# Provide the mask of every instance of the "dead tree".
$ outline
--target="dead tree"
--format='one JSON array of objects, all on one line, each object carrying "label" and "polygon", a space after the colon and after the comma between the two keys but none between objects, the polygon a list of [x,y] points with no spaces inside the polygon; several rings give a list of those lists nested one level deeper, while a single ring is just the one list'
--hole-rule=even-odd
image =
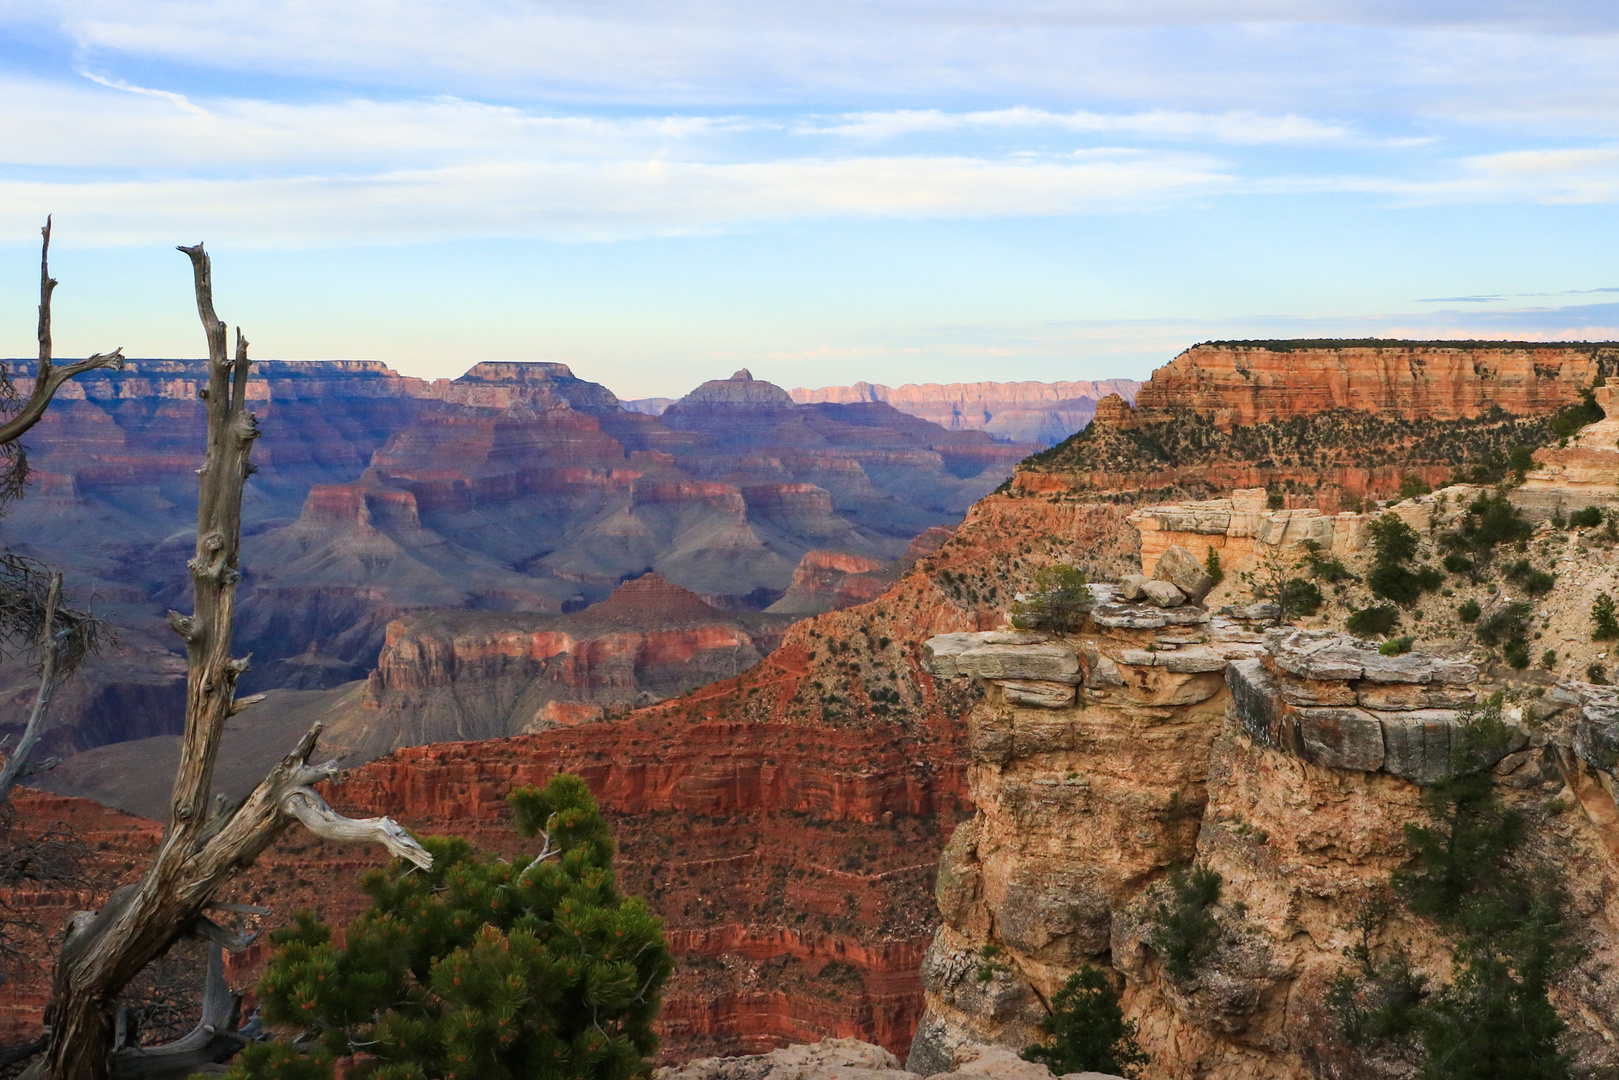
[{"label": "dead tree", "polygon": [[[38,360],[30,393],[0,425],[0,447],[16,447],[17,441],[41,419],[57,391],[69,380],[88,371],[101,368],[121,369],[124,362],[122,347],[59,367],[54,365],[51,328],[51,299],[58,282],[49,276],[48,255],[52,224],[49,216],[42,232],[41,282],[38,315]],[[0,496],[15,498],[26,481],[26,462],[20,450],[12,449],[13,463],[0,487]],[[8,384],[1,389],[16,393]]]},{"label": "dead tree", "polygon": [[[323,838],[382,843],[395,855],[427,867],[432,858],[391,818],[351,820],[333,812],[312,785],[337,777],[336,764],[308,765],[322,727],[317,723],[241,804],[230,806],[211,800],[212,778],[225,720],[261,698],[235,699],[234,688],[248,661],[231,656],[244,484],[254,468],[248,459],[259,429],[245,406],[249,367],[246,341],[238,328],[234,361],[227,353],[226,326],[214,313],[209,260],[201,245],[180,248],[192,260],[198,309],[208,342],[208,386],[200,392],[207,411],[207,453],[201,468],[195,554],[188,564],[193,581],[194,613],[169,612],[168,623],[185,642],[188,664],[185,726],[166,834],[143,879],[114,893],[99,911],[76,917],[60,952],[47,1018],[49,1044],[27,1075],[44,1080],[101,1080],[120,1075],[116,997],[139,971],[185,934],[227,941],[230,935],[204,915],[218,891],[269,846],[295,819]],[[174,1065],[195,1070],[206,1062],[198,1055]]]},{"label": "dead tree", "polygon": [[[98,623],[87,613],[60,606],[61,577],[28,560],[6,555],[0,568],[0,638],[33,640],[41,629],[41,685],[21,742],[0,771],[0,804],[5,802],[17,781],[50,768],[50,764],[30,762],[29,755],[40,737],[46,709],[57,685],[93,645]],[[121,369],[124,361],[121,348],[56,368],[53,361],[51,302],[57,281],[50,276],[48,262],[52,220],[48,217],[42,232],[37,368],[29,395],[19,403],[8,373],[0,369],[0,401],[16,408],[0,425],[0,458],[8,459],[0,471],[0,506],[21,496],[27,480],[27,460],[18,440],[40,420],[60,387],[75,376],[100,368]]]}]

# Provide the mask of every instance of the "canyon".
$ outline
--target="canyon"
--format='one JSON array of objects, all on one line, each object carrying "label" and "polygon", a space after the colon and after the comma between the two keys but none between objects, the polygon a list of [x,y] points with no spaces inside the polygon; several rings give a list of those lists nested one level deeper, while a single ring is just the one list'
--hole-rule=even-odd
[{"label": "canyon", "polygon": [[[792,609],[800,614],[873,595],[857,582],[846,594],[816,566],[864,564],[862,574],[898,572],[916,536],[954,524],[973,502],[1001,482],[1030,446],[998,442],[982,431],[950,431],[877,403],[798,405],[782,390],[743,373],[702,384],[661,418],[625,411],[611,392],[557,364],[477,364],[460,378],[427,383],[371,362],[301,363],[264,361],[251,387],[266,435],[244,513],[246,589],[237,641],[255,657],[244,687],[322,690],[369,677],[393,621],[412,613],[452,610],[566,614],[603,601],[622,583],[652,572],[729,612],[761,611],[796,589]],[[200,361],[132,360],[123,369],[72,382],[27,439],[34,488],[3,523],[11,550],[64,568],[69,595],[93,604],[120,637],[60,698],[47,752],[67,754],[126,739],[169,734],[180,692],[175,646],[162,614],[185,593],[184,554],[195,504],[193,471],[201,432]],[[0,734],[16,730],[32,696],[27,665],[0,663]],[[656,605],[643,605],[647,631],[658,631]],[[19,385],[26,389],[29,365],[18,362]]]},{"label": "canyon", "polygon": [[[555,705],[542,730],[501,738],[404,747],[349,770],[330,796],[346,813],[393,813],[413,829],[460,834],[494,850],[513,851],[505,791],[565,769],[585,775],[615,825],[622,883],[664,916],[678,965],[661,1022],[666,1062],[845,1035],[877,1042],[926,1076],[967,1040],[1017,1048],[1029,1039],[1053,988],[1082,961],[1109,965],[1157,1063],[1150,1077],[1298,1077],[1349,1060],[1317,1005],[1359,896],[1399,861],[1399,823],[1420,813],[1425,740],[1388,734],[1431,723],[1448,734],[1457,717],[1420,715],[1458,702],[1424,699],[1474,660],[1425,641],[1401,679],[1375,679],[1380,653],[1338,638],[1281,639],[1219,608],[1246,599],[1236,575],[1259,544],[1322,537],[1346,560],[1363,556],[1362,507],[1343,512],[1339,502],[1395,492],[1405,475],[1441,481],[1545,433],[1548,416],[1575,400],[1607,360],[1576,349],[1509,417],[1492,413],[1489,369],[1446,368],[1453,383],[1396,390],[1477,403],[1437,421],[1371,413],[1376,394],[1295,414],[1238,384],[1183,408],[1168,387],[1226,385],[1241,349],[1204,353],[1143,386],[1138,406],[1106,398],[1088,430],[1021,464],[1005,489],[979,498],[951,534],[943,521],[876,556],[827,544],[807,548],[789,565],[777,614],[807,614],[772,641],[739,622],[763,658],[750,668],[627,713],[578,695],[504,713],[525,723]],[[1571,879],[1592,965],[1616,959],[1606,897],[1614,894],[1613,711],[1601,688],[1547,678],[1545,708],[1517,713],[1526,740],[1499,775]],[[398,626],[388,672],[331,689],[278,690],[287,704],[232,735],[268,746],[324,709],[334,735],[370,702],[438,699],[481,712],[530,692],[546,629],[509,611],[393,612],[375,629],[378,655]],[[1097,583],[1155,570],[1169,547],[1219,536],[1231,557],[1227,580],[1201,604],[1157,610],[1106,592],[1080,633],[1002,637],[1008,612],[1045,567],[1073,564]],[[1233,899],[1253,894],[1244,942],[1195,987],[1166,977],[1139,912],[1173,865],[1196,856],[1221,872]],[[340,921],[359,901],[340,888],[367,860],[306,837],[289,836],[240,882],[237,899],[271,905],[279,921],[304,904]],[[402,476],[433,500],[465,498],[401,446],[383,470],[307,493],[297,514],[329,514],[390,537],[439,513],[393,495]],[[709,387],[659,430],[691,438],[690,416],[706,410],[717,446],[742,447],[761,430],[812,432],[829,414],[800,418],[767,386]],[[1581,1059],[1601,1065],[1615,1004],[1583,966],[1570,976],[1566,1001],[1578,1003]],[[1303,388],[1358,356],[1361,348],[1280,350],[1276,377]],[[940,666],[939,635],[973,635],[1000,667]],[[1349,651],[1337,674],[1293,675],[1288,658],[1316,647]],[[1421,960],[1439,948],[1431,928],[1399,921],[1386,932],[1423,941]],[[591,683],[593,668],[567,660],[566,696]],[[238,957],[235,978],[245,984],[263,961],[263,950]],[[691,484],[724,484],[685,450]],[[1386,440],[1325,445],[1318,435],[1336,430]],[[1422,624],[1440,638],[1456,629],[1432,607]],[[684,588],[709,609],[737,593]],[[156,739],[143,739],[142,762],[161,776]],[[986,944],[1007,970],[979,979]],[[1503,685],[1485,669],[1457,689]],[[1026,650],[1045,651],[1045,666],[1017,669]],[[1295,690],[1330,695],[1331,705],[1288,699]],[[545,619],[575,619],[568,596]],[[1377,346],[1418,356],[1417,344]],[[572,441],[588,457],[594,435]]]}]

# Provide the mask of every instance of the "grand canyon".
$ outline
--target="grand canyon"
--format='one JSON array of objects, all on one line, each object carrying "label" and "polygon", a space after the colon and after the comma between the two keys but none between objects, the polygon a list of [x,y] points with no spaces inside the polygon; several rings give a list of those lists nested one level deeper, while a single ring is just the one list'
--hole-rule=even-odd
[{"label": "grand canyon", "polygon": [[[1332,988],[1357,940],[1402,949],[1436,986],[1453,974],[1446,927],[1386,903],[1386,881],[1408,861],[1403,824],[1426,821],[1477,703],[1499,692],[1507,737],[1486,773],[1526,838],[1521,857],[1561,883],[1564,933],[1576,946],[1547,989],[1568,1059],[1592,1077],[1618,1069],[1619,1001],[1606,971],[1619,960],[1619,698],[1596,671],[1608,654],[1588,626],[1595,597],[1619,590],[1619,546],[1596,525],[1619,508],[1611,391],[1619,345],[1311,340],[1208,343],[1184,351],[1145,382],[784,390],[739,371],[677,400],[629,403],[557,365],[476,365],[462,378],[426,384],[369,364],[265,364],[255,391],[266,437],[245,510],[239,651],[255,653],[243,683],[268,698],[227,725],[215,790],[240,799],[316,718],[346,770],[324,793],[337,807],[517,855],[506,792],[568,771],[584,778],[615,830],[619,883],[662,916],[676,963],[659,1015],[660,1061],[701,1077],[733,1075],[705,1058],[855,1038],[895,1055],[859,1059],[872,1072],[1014,1074],[974,1064],[1039,1041],[1056,992],[1082,967],[1108,972],[1156,1079],[1414,1076],[1411,1052],[1355,1042],[1334,1013]],[[162,620],[181,588],[200,426],[192,361],[138,361],[63,395],[29,441],[34,486],[4,522],[13,548],[59,565],[121,635],[60,694],[49,749],[66,760],[13,800],[24,826],[65,822],[85,840],[92,887],[9,886],[41,956],[61,920],[131,876],[162,835],[186,668]],[[341,925],[364,905],[347,883],[371,861],[348,847],[291,832],[230,886],[230,901],[268,906],[275,926],[305,906]],[[1153,915],[1182,868],[1217,872],[1219,942],[1190,974],[1171,966]],[[1384,604],[1374,587],[1388,519],[1410,529],[1413,562],[1440,575],[1382,634],[1356,630],[1358,614]],[[1055,566],[1083,570],[1088,598],[1077,624],[1045,626],[1019,615]],[[1512,555],[1448,567],[1494,498],[1523,524]],[[0,1021],[17,1036],[38,1025],[50,964],[24,964]],[[1261,571],[1282,558],[1318,595],[1310,612],[1270,604]],[[34,689],[28,663],[8,661],[5,721],[16,729]],[[262,940],[230,957],[231,982],[249,989],[270,956]],[[1548,658],[1517,664],[1499,615]]]}]

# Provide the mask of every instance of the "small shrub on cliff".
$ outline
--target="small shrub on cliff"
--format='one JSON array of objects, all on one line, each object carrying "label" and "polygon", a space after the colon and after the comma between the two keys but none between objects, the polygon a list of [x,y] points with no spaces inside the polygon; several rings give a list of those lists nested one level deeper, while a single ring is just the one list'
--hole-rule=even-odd
[{"label": "small shrub on cliff", "polygon": [[1369,607],[1352,612],[1346,622],[1347,629],[1353,634],[1363,637],[1383,636],[1393,630],[1400,620],[1398,610],[1393,604],[1383,604]]},{"label": "small shrub on cliff", "polygon": [[1588,506],[1575,511],[1569,516],[1568,522],[1571,527],[1580,527],[1584,528],[1595,527],[1603,523],[1603,515],[1601,509],[1596,506]]},{"label": "small shrub on cliff", "polygon": [[1088,587],[1085,573],[1070,565],[1057,565],[1039,569],[1035,575],[1033,592],[1013,603],[1011,619],[1013,626],[1022,629],[1039,629],[1067,633],[1077,632],[1082,626],[1088,613],[1094,605],[1094,597]]},{"label": "small shrub on cliff", "polygon": [[1148,943],[1162,956],[1165,969],[1176,979],[1187,982],[1194,977],[1202,963],[1212,956],[1219,947],[1222,935],[1214,910],[1220,899],[1222,884],[1221,874],[1202,866],[1173,872],[1149,913]]},{"label": "small shrub on cliff", "polygon": [[1224,578],[1224,572],[1218,551],[1212,546],[1208,546],[1204,565],[1205,570],[1216,585],[1220,584]]},{"label": "small shrub on cliff", "polygon": [[302,1032],[296,1042],[262,1045],[243,1055],[228,1073],[230,1080],[331,1080],[333,1058],[360,1053],[344,1077],[380,1080],[503,1080],[518,1076],[547,1080],[628,1080],[649,1075],[660,989],[673,969],[660,921],[637,899],[624,899],[617,893],[611,863],[615,844],[582,780],[563,773],[542,789],[526,788],[509,795],[520,835],[544,837],[542,850],[533,861],[485,859],[461,839],[431,838],[424,842],[435,858],[432,870],[403,872],[401,863],[361,878],[372,907],[345,929],[342,946],[334,944],[330,929],[305,911],[295,925],[272,935],[277,951],[258,989],[270,1024]]},{"label": "small shrub on cliff", "polygon": [[1458,606],[1458,615],[1463,623],[1473,623],[1480,617],[1482,609],[1476,600],[1468,599]]},{"label": "small shrub on cliff", "polygon": [[1140,1069],[1151,1061],[1136,1042],[1137,1024],[1124,1019],[1118,994],[1104,972],[1087,965],[1073,974],[1053,997],[1051,1013],[1042,1021],[1043,1030],[1052,1038],[1048,1043],[1028,1046],[1022,1052],[1022,1059],[1046,1065],[1055,1076],[1089,1071],[1134,1078]]},{"label": "small shrub on cliff", "polygon": [[1424,566],[1413,569],[1408,565],[1417,553],[1420,539],[1416,531],[1394,514],[1384,514],[1369,525],[1375,553],[1374,566],[1367,579],[1367,584],[1375,596],[1406,606],[1414,604],[1423,592],[1438,588],[1444,578],[1436,569]]},{"label": "small shrub on cliff", "polygon": [[1379,647],[1380,654],[1387,656],[1401,655],[1410,651],[1414,643],[1414,638],[1409,635],[1403,635],[1383,642]]},{"label": "small shrub on cliff", "polygon": [[1615,603],[1610,594],[1605,592],[1598,595],[1592,605],[1591,612],[1593,623],[1593,641],[1602,641],[1619,639],[1619,617],[1616,617]]},{"label": "small shrub on cliff", "polygon": [[1291,614],[1315,615],[1325,601],[1319,588],[1314,582],[1301,578],[1291,578],[1284,583],[1282,591],[1282,605],[1284,612]]},{"label": "small shrub on cliff", "polygon": [[1305,540],[1302,545],[1305,550],[1304,561],[1310,572],[1312,578],[1332,583],[1355,578],[1340,560],[1332,557],[1324,552],[1319,542],[1312,540]]},{"label": "small shrub on cliff", "polygon": [[1424,481],[1420,476],[1413,474],[1406,474],[1401,477],[1399,488],[1399,496],[1402,500],[1429,494],[1433,491],[1432,486]]}]

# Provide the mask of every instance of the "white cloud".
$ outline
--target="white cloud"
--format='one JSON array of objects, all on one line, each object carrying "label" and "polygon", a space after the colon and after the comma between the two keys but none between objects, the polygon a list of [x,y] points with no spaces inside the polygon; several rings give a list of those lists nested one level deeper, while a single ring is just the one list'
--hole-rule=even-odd
[{"label": "white cloud", "polygon": [[822,217],[954,217],[1070,214],[1148,205],[1162,198],[1225,188],[1230,182],[1218,162],[1199,156],[1113,149],[1052,161],[997,161],[958,157],[874,157],[715,164],[659,160],[485,164],[345,177],[137,180],[52,183],[33,180],[0,181],[0,234],[21,235],[51,210],[80,244],[173,242],[175,237],[206,236],[254,246],[315,246],[352,243],[382,244],[466,237],[537,237],[583,239],[699,232],[751,222]]}]

